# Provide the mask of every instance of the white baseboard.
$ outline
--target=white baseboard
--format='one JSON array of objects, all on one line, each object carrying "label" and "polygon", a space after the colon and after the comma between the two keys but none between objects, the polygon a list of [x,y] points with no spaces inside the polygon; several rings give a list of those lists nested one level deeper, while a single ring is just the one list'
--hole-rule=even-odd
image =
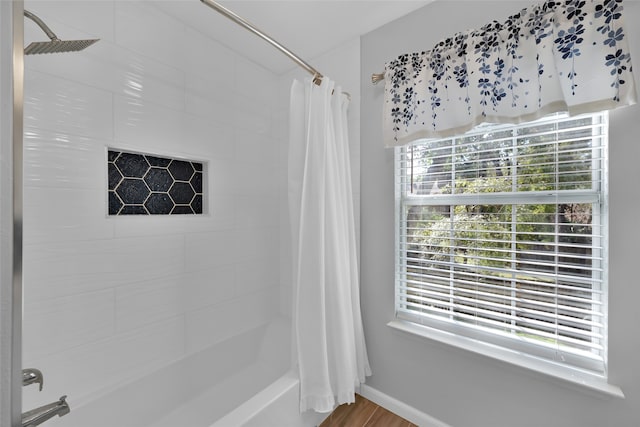
[{"label": "white baseboard", "polygon": [[363,383],[360,388],[360,394],[364,397],[396,414],[421,427],[452,427],[447,424],[427,414],[422,412],[411,406],[373,388]]}]

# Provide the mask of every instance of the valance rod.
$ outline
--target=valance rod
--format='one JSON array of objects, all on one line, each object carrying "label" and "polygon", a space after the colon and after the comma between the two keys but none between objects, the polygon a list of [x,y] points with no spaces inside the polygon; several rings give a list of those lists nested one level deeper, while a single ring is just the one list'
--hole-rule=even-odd
[{"label": "valance rod", "polygon": [[206,5],[210,7],[224,16],[258,36],[272,45],[283,53],[297,64],[308,72],[313,75],[313,82],[318,86],[322,81],[323,75],[313,67],[275,40],[238,15],[213,0],[200,0]]}]

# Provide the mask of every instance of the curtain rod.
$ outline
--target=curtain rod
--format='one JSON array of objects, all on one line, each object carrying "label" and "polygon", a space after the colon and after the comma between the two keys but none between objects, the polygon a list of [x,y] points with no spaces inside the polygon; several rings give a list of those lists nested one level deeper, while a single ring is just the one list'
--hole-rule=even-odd
[{"label": "curtain rod", "polygon": [[322,81],[323,75],[313,67],[293,53],[281,44],[260,30],[244,19],[215,1],[211,0],[200,0],[205,4],[236,23],[268,42],[283,53],[308,72],[313,75],[313,81],[316,85],[320,85]]}]

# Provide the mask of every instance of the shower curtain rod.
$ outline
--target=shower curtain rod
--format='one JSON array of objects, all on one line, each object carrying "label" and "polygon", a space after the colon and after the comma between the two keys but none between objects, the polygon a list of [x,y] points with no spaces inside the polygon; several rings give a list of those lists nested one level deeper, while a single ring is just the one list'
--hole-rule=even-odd
[{"label": "shower curtain rod", "polygon": [[313,75],[313,81],[316,85],[320,85],[322,81],[323,75],[313,67],[293,53],[281,44],[260,30],[244,19],[215,1],[211,0],[200,0],[205,4],[218,12],[266,41],[275,47],[291,59],[298,65]]}]

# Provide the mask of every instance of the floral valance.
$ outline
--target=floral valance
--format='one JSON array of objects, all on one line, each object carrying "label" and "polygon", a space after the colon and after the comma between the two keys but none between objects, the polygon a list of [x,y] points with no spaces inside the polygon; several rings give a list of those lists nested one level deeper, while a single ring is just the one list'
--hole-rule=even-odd
[{"label": "floral valance", "polygon": [[402,55],[386,64],[385,71],[384,140],[386,146],[402,145],[420,138],[444,137],[462,133],[481,123],[513,123],[532,120],[552,112],[565,111],[574,114],[605,110],[635,103],[636,96],[627,39],[622,24],[622,0],[550,0],[520,11],[503,22],[494,21],[479,29],[460,33],[441,41],[429,51]]}]

